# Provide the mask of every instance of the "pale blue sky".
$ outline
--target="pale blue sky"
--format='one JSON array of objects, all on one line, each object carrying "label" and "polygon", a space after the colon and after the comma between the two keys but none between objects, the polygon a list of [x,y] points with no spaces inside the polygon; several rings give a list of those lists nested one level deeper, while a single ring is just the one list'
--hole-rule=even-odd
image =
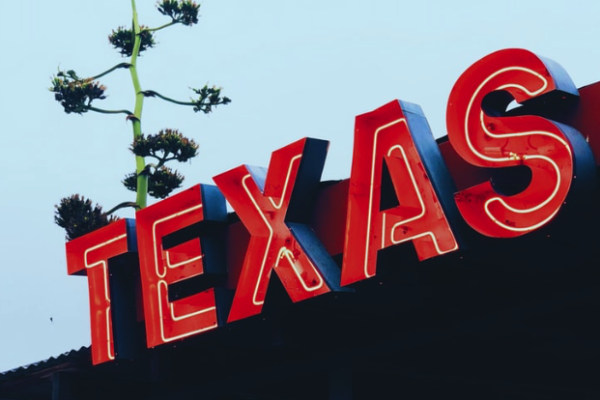
[{"label": "pale blue sky", "polygon": [[[200,143],[200,157],[179,169],[186,175],[185,188],[197,183],[212,183],[211,177],[241,164],[267,166],[271,152],[307,135],[332,141],[323,179],[347,179],[350,171],[354,117],[397,98],[421,105],[436,137],[445,135],[445,105],[450,89],[460,74],[479,58],[501,48],[522,47],[560,63],[579,87],[600,80],[600,3],[595,0],[553,1],[480,1],[319,0],[289,1],[206,0],[202,3],[200,24],[191,28],[178,26],[157,33],[158,46],[145,53],[139,62],[142,86],[185,101],[192,95],[187,87],[218,84],[234,102],[209,116],[157,100],[147,99],[143,119],[143,132],[153,133],[164,127],[176,128]],[[63,230],[53,224],[54,205],[63,197],[79,192],[108,208],[133,197],[119,182],[134,166],[133,157],[127,149],[131,141],[131,128],[122,115],[66,115],[47,89],[57,68],[76,70],[81,76],[94,75],[124,60],[106,41],[112,28],[130,25],[131,12],[129,0],[4,1],[0,13],[0,148],[4,165],[0,180],[0,322],[0,372],[90,344],[86,278],[66,276]],[[133,92],[127,71],[121,70],[101,80],[109,88],[105,108],[133,108]],[[154,8],[155,0],[137,0],[141,23],[155,27],[167,21]]]}]

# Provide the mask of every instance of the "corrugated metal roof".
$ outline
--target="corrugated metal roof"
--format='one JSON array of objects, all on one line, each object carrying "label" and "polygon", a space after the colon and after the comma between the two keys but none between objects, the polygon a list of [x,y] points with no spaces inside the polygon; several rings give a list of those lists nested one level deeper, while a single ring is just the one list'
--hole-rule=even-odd
[{"label": "corrugated metal roof", "polygon": [[83,346],[80,348],[71,350],[54,357],[54,356],[47,359],[32,363],[9,370],[8,371],[0,372],[0,381],[16,378],[22,375],[27,375],[57,366],[57,365],[80,360],[90,360],[90,346]]}]

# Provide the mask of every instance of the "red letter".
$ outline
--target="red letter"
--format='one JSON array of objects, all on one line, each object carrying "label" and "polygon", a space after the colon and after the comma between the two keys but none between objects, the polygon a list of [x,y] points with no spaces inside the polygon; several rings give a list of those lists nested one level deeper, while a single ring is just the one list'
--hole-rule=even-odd
[{"label": "red letter", "polygon": [[507,49],[488,55],[470,67],[457,81],[449,97],[447,116],[448,136],[454,148],[467,162],[481,167],[496,168],[522,166],[528,167],[531,173],[531,179],[527,187],[519,193],[511,195],[500,194],[494,189],[493,180],[471,187],[456,194],[455,198],[459,209],[467,223],[484,235],[495,237],[515,237],[532,231],[548,223],[560,209],[569,191],[574,175],[594,173],[589,168],[591,153],[581,135],[574,129],[538,116],[527,115],[519,116],[518,110],[513,110],[512,116],[506,116],[509,103],[514,99],[519,103],[537,101],[536,106],[544,105],[544,101],[560,99],[563,103],[577,95],[577,90],[564,70],[556,63],[543,59],[528,51],[519,49]]},{"label": "red letter", "polygon": [[328,142],[305,138],[274,152],[267,174],[264,169],[241,166],[213,178],[250,233],[251,237],[236,290],[228,321],[238,320],[261,312],[271,272],[275,270],[291,299],[296,302],[328,292],[339,285],[339,269],[311,230],[303,223],[308,219],[325,160]]},{"label": "red letter", "polygon": [[207,285],[200,285],[194,294],[178,299],[171,299],[169,295],[171,285],[201,275],[224,274],[224,262],[214,247],[214,243],[206,243],[202,227],[210,221],[226,221],[226,209],[223,197],[214,186],[198,185],[137,212],[137,227],[141,274],[148,347],[154,346],[197,334],[218,327],[217,306],[214,287],[199,291]]},{"label": "red letter", "polygon": [[99,364],[115,359],[115,341],[113,337],[113,318],[111,310],[111,294],[109,280],[109,263],[115,262],[115,257],[136,251],[134,228],[134,220],[128,219],[122,219],[98,230],[66,243],[68,275],[79,274],[88,276],[91,323],[92,347],[92,356],[93,364]]},{"label": "red letter", "polygon": [[[354,150],[348,201],[348,215],[342,273],[342,285],[346,285],[375,275],[378,250],[397,244],[409,241],[413,242],[420,260],[432,257],[456,250],[458,246],[443,209],[452,209],[453,183],[446,170],[439,151],[419,106],[404,102],[394,101],[374,111],[356,117]],[[384,163],[386,165],[400,205],[387,209],[383,209],[381,194]]]}]

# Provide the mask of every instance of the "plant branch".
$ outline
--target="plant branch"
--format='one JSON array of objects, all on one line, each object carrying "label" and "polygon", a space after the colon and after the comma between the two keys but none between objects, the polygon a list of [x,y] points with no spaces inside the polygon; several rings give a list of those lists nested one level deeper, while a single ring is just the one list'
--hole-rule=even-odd
[{"label": "plant branch", "polygon": [[104,214],[109,215],[110,215],[116,211],[123,208],[130,207],[137,209],[139,209],[139,206],[134,202],[122,202],[111,209]]},{"label": "plant branch", "polygon": [[100,113],[107,114],[119,114],[134,115],[128,110],[124,110],[126,109],[120,110],[108,110],[102,109],[95,107],[89,106],[85,106],[88,110]]},{"label": "plant branch", "polygon": [[189,106],[193,106],[196,104],[192,102],[184,102],[172,99],[168,97],[164,96],[157,92],[151,90],[140,92],[146,97],[158,97],[166,101],[176,104]]},{"label": "plant branch", "polygon": [[107,75],[108,74],[117,69],[122,68],[130,68],[131,66],[131,64],[127,63],[120,63],[106,71],[93,77],[92,77],[88,79],[95,80],[96,80],[103,76]]},{"label": "plant branch", "polygon": [[178,23],[178,21],[171,21],[171,22],[155,28],[146,28],[142,30],[144,31],[153,32],[161,30],[170,26],[174,25]]},{"label": "plant branch", "polygon": [[147,164],[147,166],[151,166],[154,168],[158,168],[162,166],[166,163],[170,161],[178,159],[174,156],[170,157],[165,156],[161,157],[155,154],[151,154],[147,157],[152,157],[158,161],[158,165],[151,164]]}]

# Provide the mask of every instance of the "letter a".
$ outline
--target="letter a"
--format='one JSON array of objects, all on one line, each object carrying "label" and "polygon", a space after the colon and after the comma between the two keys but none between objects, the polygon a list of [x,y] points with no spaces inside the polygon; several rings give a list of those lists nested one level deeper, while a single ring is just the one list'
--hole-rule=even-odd
[{"label": "letter a", "polygon": [[[355,140],[348,203],[348,212],[341,284],[346,285],[375,275],[378,250],[412,240],[418,256],[422,260],[456,250],[458,245],[446,215],[455,209],[452,197],[454,190],[452,181],[446,169],[438,148],[432,136],[427,122],[419,106],[401,101],[393,101],[374,111],[356,117]],[[384,164],[387,168],[399,204],[384,210],[381,193]]]}]

